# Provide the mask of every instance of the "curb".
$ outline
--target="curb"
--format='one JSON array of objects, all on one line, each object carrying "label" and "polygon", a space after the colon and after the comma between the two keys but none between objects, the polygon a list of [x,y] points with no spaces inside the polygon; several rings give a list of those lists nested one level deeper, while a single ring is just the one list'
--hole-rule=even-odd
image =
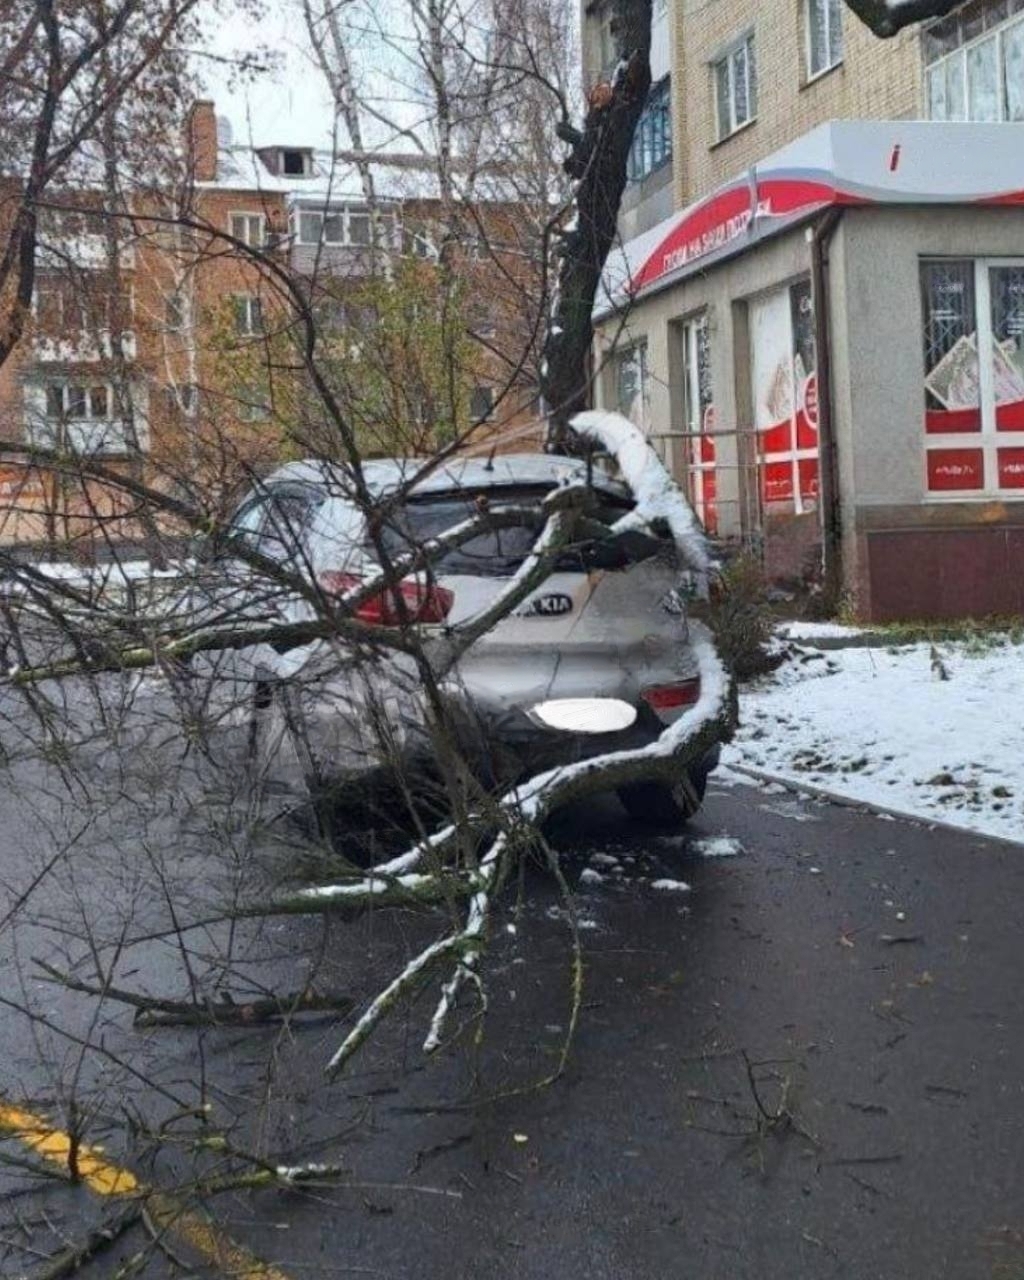
[{"label": "curb", "polygon": [[842,807],[901,820],[920,827],[943,830],[968,839],[986,841],[1000,844],[1019,850],[1024,847],[1024,841],[977,831],[940,819],[925,818],[919,814],[847,796],[817,785],[795,780],[787,776],[772,773],[745,765],[725,762],[725,768],[735,773],[747,776],[757,781],[776,784],[797,795],[808,795]]}]

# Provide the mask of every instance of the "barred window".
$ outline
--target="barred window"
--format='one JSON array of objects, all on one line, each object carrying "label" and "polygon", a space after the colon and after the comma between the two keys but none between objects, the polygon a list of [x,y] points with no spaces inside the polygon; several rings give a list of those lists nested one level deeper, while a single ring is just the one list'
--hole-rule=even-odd
[{"label": "barred window", "polygon": [[631,181],[640,181],[669,161],[672,155],[672,136],[670,94],[670,79],[666,76],[651,89],[648,99],[635,131],[629,157],[629,177]]}]

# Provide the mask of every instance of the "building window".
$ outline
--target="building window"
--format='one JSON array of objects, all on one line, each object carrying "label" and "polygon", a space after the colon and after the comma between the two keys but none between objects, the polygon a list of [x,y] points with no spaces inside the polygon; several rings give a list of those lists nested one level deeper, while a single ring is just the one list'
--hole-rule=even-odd
[{"label": "building window", "polygon": [[757,114],[757,87],[754,33],[750,33],[713,64],[717,110],[718,138],[722,140],[754,120]]},{"label": "building window", "polygon": [[229,223],[230,234],[235,240],[240,241],[248,247],[261,248],[267,244],[266,219],[262,213],[236,212],[230,214]]},{"label": "building window", "polygon": [[604,5],[600,13],[597,31],[597,50],[599,62],[596,79],[605,80],[611,77],[620,58],[619,43],[612,29],[612,11],[610,5]]},{"label": "building window", "polygon": [[185,300],[179,292],[169,294],[166,300],[166,327],[168,331],[179,332],[187,327],[187,305]]},{"label": "building window", "polygon": [[350,212],[348,218],[348,242],[353,245],[360,246],[368,246],[371,241],[371,220],[368,213],[354,213]]},{"label": "building window", "polygon": [[614,408],[644,431],[648,431],[650,420],[650,383],[648,371],[647,348],[646,340],[642,340],[625,349],[616,352],[612,360]]},{"label": "building window", "polygon": [[46,388],[46,417],[52,421],[107,421],[110,417],[111,395],[109,386],[101,383],[88,385],[68,383],[50,384]]},{"label": "building window", "polygon": [[234,322],[236,334],[247,336],[255,336],[263,333],[263,322],[261,302],[260,298],[254,295],[236,295],[233,299]]},{"label": "building window", "polygon": [[129,404],[125,415],[110,383],[66,380],[26,385],[26,436],[29,444],[52,449],[67,449],[80,453],[124,454],[129,446],[128,421],[135,427],[131,438],[133,446],[146,447],[147,430],[144,414],[139,413],[139,404]]},{"label": "building window", "polygon": [[[352,209],[344,207],[325,211],[301,210],[298,217],[298,236],[300,244],[311,245],[365,247],[371,244],[371,215],[364,209]],[[378,218],[378,228],[381,239],[384,243],[390,243],[392,220],[391,214],[380,214]]]},{"label": "building window", "polygon": [[1024,492],[1024,260],[938,259],[921,262],[924,354],[926,489],[930,495],[964,497]]},{"label": "building window", "polygon": [[669,77],[666,76],[651,89],[648,99],[635,131],[629,157],[629,177],[631,181],[640,181],[669,161],[672,155],[672,142]]},{"label": "building window", "polygon": [[271,411],[270,398],[265,386],[254,384],[246,384],[239,387],[236,393],[236,411],[238,419],[244,422],[252,423],[265,421],[269,418]]},{"label": "building window", "polygon": [[683,375],[683,421],[686,441],[687,481],[691,503],[706,531],[713,534],[717,532],[717,479],[715,470],[714,411],[711,379],[710,338],[707,316],[703,314],[683,323],[681,334]]},{"label": "building window", "polygon": [[71,333],[86,333],[109,332],[112,328],[120,332],[130,326],[134,310],[133,293],[128,285],[113,289],[100,272],[72,271],[40,271],[37,276],[33,303],[36,324],[42,333],[50,337],[65,338]]},{"label": "building window", "polygon": [[308,152],[303,150],[292,150],[286,149],[281,152],[281,169],[283,174],[287,176],[309,176],[311,169],[311,162],[312,158]]},{"label": "building window", "polygon": [[479,385],[473,388],[470,399],[470,416],[475,421],[488,421],[494,416],[494,392],[491,386]]},{"label": "building window", "polygon": [[843,58],[842,0],[806,0],[807,70],[808,79],[814,78],[839,65]]},{"label": "building window", "polygon": [[933,120],[991,122],[1024,120],[1024,0],[990,0],[983,4],[975,3],[932,25],[921,35],[926,71],[926,113]]}]

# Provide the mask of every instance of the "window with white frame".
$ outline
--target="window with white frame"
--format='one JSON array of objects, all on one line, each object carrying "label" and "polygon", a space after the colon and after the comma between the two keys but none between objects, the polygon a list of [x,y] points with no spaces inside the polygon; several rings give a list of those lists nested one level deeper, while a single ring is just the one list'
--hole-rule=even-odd
[{"label": "window with white frame", "polygon": [[470,402],[470,416],[475,421],[485,421],[491,419],[494,414],[494,391],[492,387],[480,384],[474,387],[471,393]]},{"label": "window with white frame", "polygon": [[34,317],[39,330],[46,335],[65,337],[71,332],[93,333],[115,329],[122,331],[131,325],[134,305],[131,287],[125,284],[113,288],[102,273],[97,271],[80,271],[68,272],[44,270],[37,273],[33,302]]},{"label": "window with white frame", "polygon": [[964,259],[922,259],[921,266],[925,408],[925,488],[929,496],[965,498],[1024,492],[1024,259]]},{"label": "window with white frame", "polygon": [[929,26],[922,34],[927,116],[933,120],[995,122],[1024,120],[1024,0],[988,0],[984,3],[974,3]]},{"label": "window with white frame", "polygon": [[267,244],[266,219],[262,213],[250,212],[232,212],[229,217],[229,228],[231,236],[235,239],[252,248],[262,248]]},{"label": "window with white frame", "polygon": [[247,383],[238,387],[235,398],[235,410],[239,420],[251,423],[265,421],[270,417],[271,411],[270,395],[266,387],[258,383]]},{"label": "window with white frame", "polygon": [[[43,384],[26,384],[26,435],[31,444],[48,448],[66,448],[81,453],[125,453],[129,442],[128,423],[111,383],[79,379],[49,380]],[[134,403],[127,415],[133,425],[132,442],[146,448],[148,436],[143,401]],[[131,399],[141,401],[138,389]]]},{"label": "window with white frame", "polygon": [[86,384],[80,383],[49,383],[46,388],[46,416],[49,421],[90,420],[110,420],[112,397],[110,385],[103,383]]},{"label": "window with white frame", "polygon": [[[344,206],[325,210],[299,210],[297,227],[299,243],[305,245],[368,247],[372,240],[372,222],[369,210]],[[390,243],[393,220],[391,214],[378,214],[378,233],[382,241]]]},{"label": "window with white frame", "polygon": [[615,353],[612,364],[614,407],[637,426],[647,431],[650,421],[650,386],[648,366],[647,341],[643,339]]},{"label": "window with white frame", "polygon": [[806,12],[807,78],[812,79],[839,65],[843,59],[842,0],[806,0]]},{"label": "window with white frame", "polygon": [[640,181],[669,161],[672,155],[672,139],[669,78],[667,75],[652,88],[635,131],[629,156],[628,174],[630,181]]},{"label": "window with white frame", "polygon": [[712,64],[715,88],[717,115],[718,140],[724,139],[755,119],[757,114],[757,89],[756,56],[754,34],[750,32],[736,43]]},{"label": "window with white frame", "polygon": [[701,314],[683,322],[679,331],[682,350],[682,420],[685,438],[686,480],[691,504],[706,531],[713,533],[717,531],[717,480],[715,467],[716,455],[714,436],[715,423],[711,380],[710,333],[707,314]]},{"label": "window with white frame", "polygon": [[234,318],[234,324],[236,333],[243,336],[255,336],[263,333],[263,322],[261,300],[257,295],[239,294],[232,299]]}]

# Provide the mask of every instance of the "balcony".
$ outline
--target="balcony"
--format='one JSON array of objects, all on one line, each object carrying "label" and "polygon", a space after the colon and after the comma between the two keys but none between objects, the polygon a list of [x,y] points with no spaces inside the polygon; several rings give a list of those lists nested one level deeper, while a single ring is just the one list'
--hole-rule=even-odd
[{"label": "balcony", "polygon": [[125,330],[120,333],[120,350],[115,354],[112,332],[106,329],[97,331],[78,330],[66,332],[60,336],[38,332],[34,335],[32,346],[34,359],[40,363],[65,364],[89,363],[114,360],[115,356],[133,362],[137,357],[137,344],[134,330]]}]

